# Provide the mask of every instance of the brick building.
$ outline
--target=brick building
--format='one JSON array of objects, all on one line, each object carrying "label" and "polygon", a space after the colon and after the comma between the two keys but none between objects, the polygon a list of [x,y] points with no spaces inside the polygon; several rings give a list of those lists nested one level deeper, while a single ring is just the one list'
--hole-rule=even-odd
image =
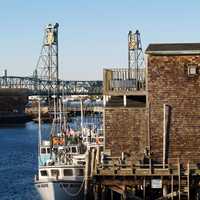
[{"label": "brick building", "polygon": [[[139,80],[139,87],[136,87],[134,76],[130,76],[130,71],[127,69],[104,70],[104,93],[105,105],[104,114],[105,142],[106,148],[112,149],[111,150],[113,156],[119,156],[122,151],[127,152],[133,160],[138,161],[144,159],[144,150],[150,148],[152,154],[151,157],[155,162],[176,162],[178,158],[196,163],[200,161],[200,44],[191,44],[150,44],[146,51],[148,58],[147,70],[138,71],[142,76]],[[132,74],[136,73],[133,68]]]},{"label": "brick building", "polygon": [[140,80],[139,89],[137,89],[137,85],[135,81],[135,70],[133,69],[130,70],[126,69],[104,69],[104,97],[105,101],[104,114],[105,144],[106,149],[111,149],[112,156],[121,156],[121,152],[126,152],[130,159],[136,161],[143,160],[144,156],[144,150],[147,145],[147,117],[146,102],[145,79],[144,81],[145,73],[144,69],[140,70]]},{"label": "brick building", "polygon": [[179,159],[184,160],[189,160],[196,163],[200,161],[200,84],[200,44],[185,44],[150,44],[146,51],[148,57],[147,72],[147,87],[149,110],[149,114],[150,118],[149,122],[150,132],[150,141],[153,160],[162,161],[164,158],[170,162]]}]

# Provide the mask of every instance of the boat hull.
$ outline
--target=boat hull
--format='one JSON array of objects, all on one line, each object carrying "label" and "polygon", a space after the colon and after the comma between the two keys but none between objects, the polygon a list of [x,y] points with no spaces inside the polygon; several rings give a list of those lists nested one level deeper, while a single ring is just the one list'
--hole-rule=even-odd
[{"label": "boat hull", "polygon": [[41,182],[39,181],[35,182],[35,186],[42,200],[79,200],[83,199],[83,195],[84,195],[83,191],[84,185],[82,182],[72,181],[66,180],[68,181],[63,180],[60,180],[56,181],[51,181]]}]

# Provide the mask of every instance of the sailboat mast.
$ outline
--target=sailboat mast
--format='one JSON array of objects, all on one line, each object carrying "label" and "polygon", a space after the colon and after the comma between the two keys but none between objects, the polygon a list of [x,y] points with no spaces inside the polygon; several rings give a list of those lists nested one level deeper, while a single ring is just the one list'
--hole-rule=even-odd
[{"label": "sailboat mast", "polygon": [[81,134],[83,134],[83,103],[82,99],[80,99],[80,103],[81,111]]},{"label": "sailboat mast", "polygon": [[40,101],[40,97],[38,100],[38,167],[39,165],[40,153],[41,139],[41,110]]},{"label": "sailboat mast", "polygon": [[38,100],[38,142],[40,148],[41,142],[41,111],[40,98]]},{"label": "sailboat mast", "polygon": [[66,129],[66,119],[65,114],[64,110],[65,112],[64,98],[64,88],[62,91],[62,110],[63,124],[63,130],[65,133]]},{"label": "sailboat mast", "polygon": [[60,133],[62,130],[62,112],[61,99],[59,99],[59,116],[60,120],[59,118],[60,124]]}]

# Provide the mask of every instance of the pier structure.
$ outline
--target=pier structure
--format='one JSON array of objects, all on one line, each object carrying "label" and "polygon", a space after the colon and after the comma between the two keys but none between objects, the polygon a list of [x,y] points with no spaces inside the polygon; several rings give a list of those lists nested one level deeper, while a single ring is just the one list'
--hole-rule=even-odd
[{"label": "pier structure", "polygon": [[142,75],[137,84],[135,78],[135,68],[119,69],[104,69],[104,118],[103,122],[105,138],[105,147],[102,158],[96,165],[93,175],[93,180],[95,184],[96,199],[115,199],[116,195],[121,196],[120,198],[127,199],[198,199],[200,194],[200,190],[199,186],[200,182],[200,147],[199,143],[200,139],[200,134],[199,130],[200,124],[199,118],[200,114],[200,70],[199,66],[200,60],[200,43],[182,43],[180,44],[150,44],[146,50],[147,57],[147,66],[138,70],[139,76]]}]

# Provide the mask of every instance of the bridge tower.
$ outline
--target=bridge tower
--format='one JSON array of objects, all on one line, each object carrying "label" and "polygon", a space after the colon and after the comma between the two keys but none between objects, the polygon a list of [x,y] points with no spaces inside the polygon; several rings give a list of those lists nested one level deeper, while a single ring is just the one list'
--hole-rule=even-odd
[{"label": "bridge tower", "polygon": [[[44,31],[44,35],[42,47],[39,58],[37,64],[35,74],[35,78],[39,78],[41,80],[45,80],[51,82],[51,88],[49,87],[50,85],[48,85],[49,90],[52,89],[57,90],[58,92],[59,86],[59,71],[58,64],[59,66],[58,59],[58,30],[59,24],[57,23],[54,25],[50,24],[46,27]],[[52,84],[53,81],[54,84]]]},{"label": "bridge tower", "polygon": [[139,31],[137,29],[135,33],[134,33],[131,31],[129,31],[128,36],[128,66],[129,72],[133,69],[135,71],[134,76],[136,77],[132,77],[136,80],[137,87],[138,89],[138,84],[140,80],[141,82],[140,69],[144,68],[144,55],[143,53],[141,40]]}]

